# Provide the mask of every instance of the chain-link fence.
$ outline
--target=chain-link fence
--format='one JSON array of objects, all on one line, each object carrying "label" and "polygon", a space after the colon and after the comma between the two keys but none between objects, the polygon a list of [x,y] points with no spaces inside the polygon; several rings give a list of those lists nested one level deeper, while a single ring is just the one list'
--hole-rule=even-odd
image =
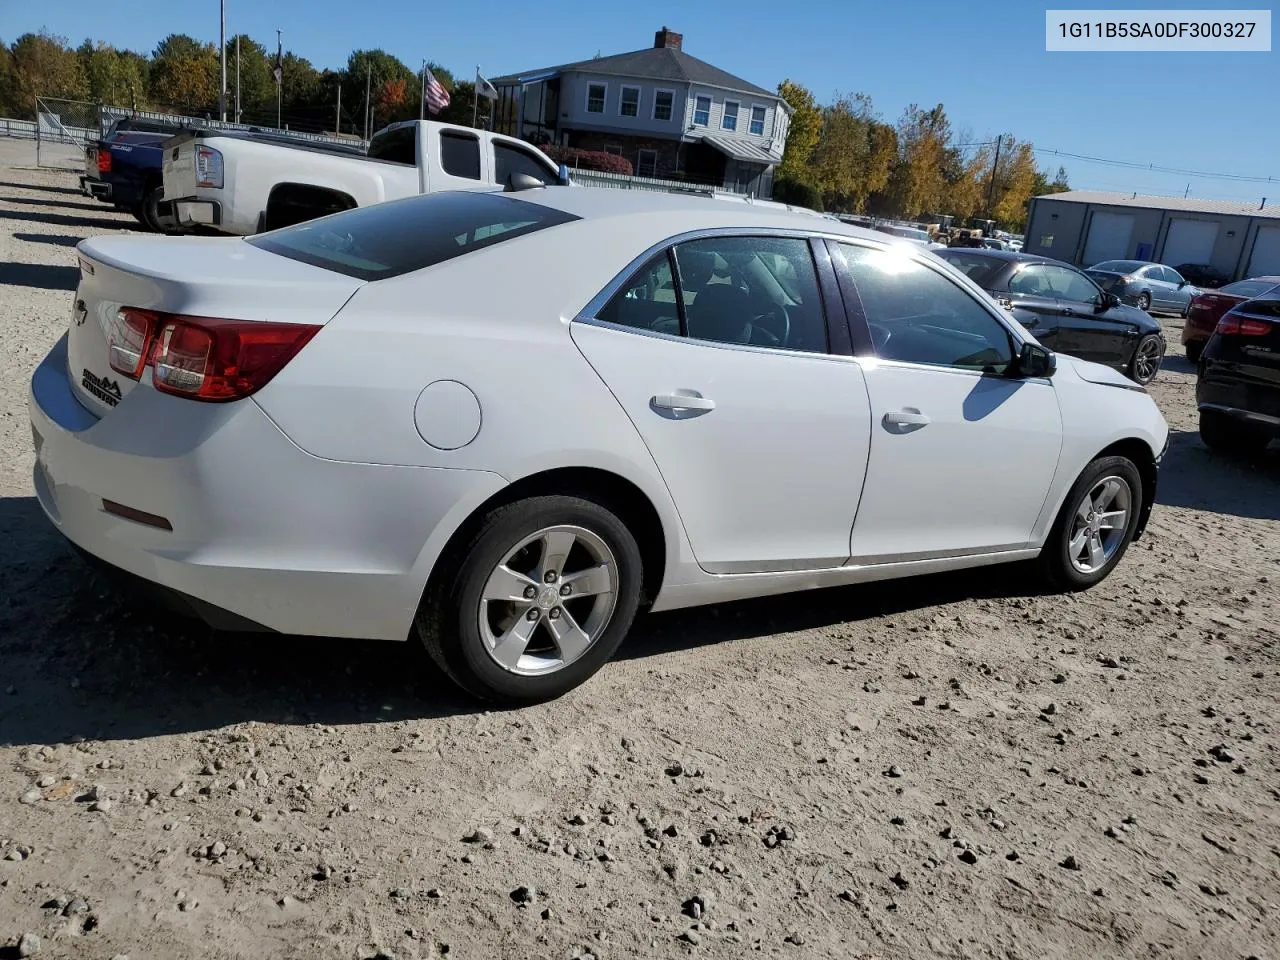
[{"label": "chain-link fence", "polygon": [[84,164],[84,147],[98,138],[101,133],[100,112],[96,104],[86,102],[38,97],[36,101],[36,117],[35,124],[37,167],[78,168]]}]

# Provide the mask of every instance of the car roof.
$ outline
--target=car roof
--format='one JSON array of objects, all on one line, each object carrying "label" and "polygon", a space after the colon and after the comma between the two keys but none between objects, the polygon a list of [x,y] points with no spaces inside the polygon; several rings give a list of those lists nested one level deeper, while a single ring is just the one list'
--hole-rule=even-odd
[{"label": "car roof", "polygon": [[1072,266],[1056,259],[1010,250],[989,248],[959,247],[936,251],[938,255],[944,257],[953,251],[957,254],[976,256],[995,261],[1051,263],[1049,264]]},{"label": "car roof", "polygon": [[511,197],[565,212],[585,220],[619,219],[659,214],[696,218],[709,227],[787,229],[847,236],[884,242],[886,234],[850,225],[802,208],[789,209],[783,205],[765,201],[730,202],[719,197],[585,187],[581,188],[549,186],[505,194]]}]

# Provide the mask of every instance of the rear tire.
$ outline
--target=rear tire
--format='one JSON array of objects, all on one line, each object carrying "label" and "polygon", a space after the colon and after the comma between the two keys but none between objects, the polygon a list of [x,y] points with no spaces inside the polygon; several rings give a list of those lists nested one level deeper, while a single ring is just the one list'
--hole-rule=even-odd
[{"label": "rear tire", "polygon": [[1259,454],[1268,444],[1274,435],[1270,430],[1247,423],[1216,410],[1201,410],[1199,421],[1199,433],[1206,446],[1218,453],[1233,457],[1246,457]]},{"label": "rear tire", "polygon": [[434,661],[457,685],[478,698],[515,705],[535,703],[557,698],[590,678],[612,656],[630,629],[639,605],[643,583],[643,563],[637,542],[622,520],[600,503],[571,496],[538,496],[494,509],[465,541],[442,555],[415,618],[415,630]]},{"label": "rear tire", "polygon": [[1132,540],[1140,518],[1144,495],[1141,476],[1133,461],[1121,456],[1106,456],[1094,460],[1087,466],[1069,492],[1038,558],[1042,578],[1058,591],[1079,591],[1093,586],[1110,574],[1123,556]]},{"label": "rear tire", "polygon": [[163,185],[156,185],[147,189],[142,203],[140,207],[142,222],[152,231],[158,233],[167,233],[172,232],[172,227],[164,222],[159,215],[159,204],[163,198]]},{"label": "rear tire", "polygon": [[1204,348],[1204,343],[1200,341],[1192,341],[1185,344],[1185,354],[1188,361],[1193,364],[1198,364]]}]

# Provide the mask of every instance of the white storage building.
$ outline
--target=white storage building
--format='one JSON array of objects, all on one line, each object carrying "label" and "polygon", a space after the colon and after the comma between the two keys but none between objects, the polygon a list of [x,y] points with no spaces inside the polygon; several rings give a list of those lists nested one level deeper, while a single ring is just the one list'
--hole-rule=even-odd
[{"label": "white storage building", "polygon": [[1280,274],[1280,202],[1262,203],[1176,198],[1081,190],[1041,196],[1032,200],[1025,237],[1024,252],[1051,257],[1086,267],[1107,259],[1149,260],[1175,267],[1182,264],[1207,264],[1235,279],[1253,276]]}]

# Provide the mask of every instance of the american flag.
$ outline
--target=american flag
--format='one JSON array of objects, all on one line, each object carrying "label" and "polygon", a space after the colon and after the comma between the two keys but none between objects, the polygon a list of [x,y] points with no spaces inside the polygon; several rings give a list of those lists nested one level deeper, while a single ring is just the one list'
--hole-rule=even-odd
[{"label": "american flag", "polygon": [[450,97],[448,92],[433,75],[430,70],[424,67],[424,96],[429,111],[434,115],[450,105]]}]

